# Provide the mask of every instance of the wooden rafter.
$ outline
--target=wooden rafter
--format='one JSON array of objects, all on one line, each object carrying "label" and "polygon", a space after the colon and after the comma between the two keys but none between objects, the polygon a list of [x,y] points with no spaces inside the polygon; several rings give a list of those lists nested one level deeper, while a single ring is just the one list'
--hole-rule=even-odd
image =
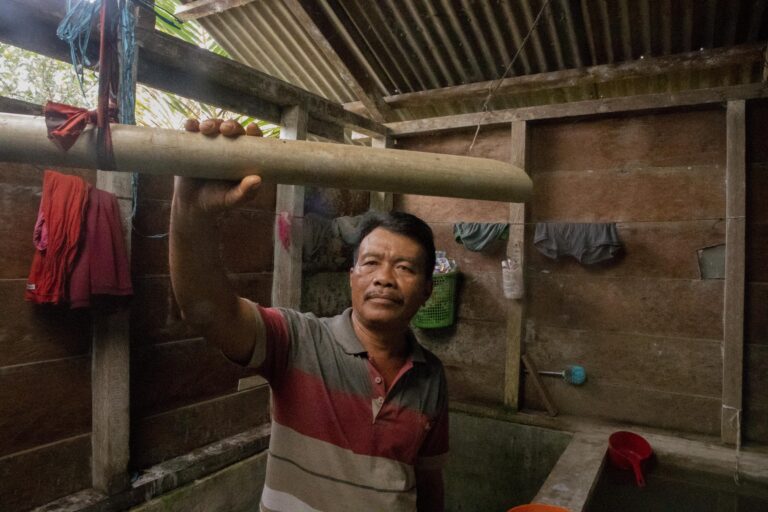
[{"label": "wooden rafter", "polygon": [[661,57],[641,59],[616,65],[603,65],[513,77],[502,80],[501,84],[496,81],[487,81],[384,97],[384,101],[392,108],[407,108],[486,99],[489,89],[495,88],[494,96],[499,97],[522,93],[547,89],[566,88],[605,83],[621,80],[656,76],[671,72],[690,71],[700,71],[724,67],[754,64],[762,61],[765,42],[703,51],[698,51]]},{"label": "wooden rafter", "polygon": [[745,85],[696,90],[672,94],[664,93],[582,101],[564,104],[555,104],[494,111],[455,115],[389,123],[385,125],[392,130],[392,134],[395,138],[469,127],[505,124],[516,121],[523,121],[590,116],[613,113],[628,112],[721,103],[731,100],[762,98],[768,97],[768,83],[756,83]]}]

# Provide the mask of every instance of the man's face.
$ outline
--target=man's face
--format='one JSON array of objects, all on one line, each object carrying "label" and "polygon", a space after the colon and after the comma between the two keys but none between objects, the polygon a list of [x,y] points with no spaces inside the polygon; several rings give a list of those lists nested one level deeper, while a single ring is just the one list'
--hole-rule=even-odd
[{"label": "man's face", "polygon": [[364,238],[359,247],[357,260],[350,271],[350,281],[353,311],[359,321],[370,328],[389,328],[399,330],[404,328],[431,294],[432,282],[425,277],[426,256],[421,246],[414,240],[382,228],[376,228]]}]

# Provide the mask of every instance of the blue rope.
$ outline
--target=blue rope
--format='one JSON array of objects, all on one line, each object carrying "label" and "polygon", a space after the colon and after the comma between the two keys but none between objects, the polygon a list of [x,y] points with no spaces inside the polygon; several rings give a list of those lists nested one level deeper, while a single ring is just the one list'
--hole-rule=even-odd
[{"label": "blue rope", "polygon": [[[84,85],[84,68],[93,65],[87,57],[87,51],[94,17],[98,15],[102,1],[115,1],[113,0],[67,0],[66,14],[57,28],[57,36],[69,44],[71,61],[84,98],[86,97]],[[133,71],[136,54],[135,27],[136,20],[131,8],[132,3],[136,3],[139,7],[154,10],[145,0],[119,0],[119,28],[122,60],[120,64],[120,82],[125,85],[119,87],[118,108],[119,122],[123,124],[135,124],[135,88],[126,86],[133,83]],[[133,200],[131,217],[132,221],[136,218],[139,174],[133,172],[131,181]],[[167,23],[176,26],[172,20],[155,11],[156,16]],[[166,238],[168,234],[146,235],[138,233],[147,238],[158,239]],[[172,14],[168,13],[174,20],[179,21]]]},{"label": "blue rope", "polygon": [[90,37],[92,23],[94,16],[98,14],[101,3],[96,1],[82,0],[67,0],[67,12],[57,28],[57,36],[69,44],[72,64],[84,98],[86,97],[83,78],[84,68],[92,64],[87,57],[87,49]]},{"label": "blue rope", "polygon": [[120,82],[118,103],[119,113],[119,121],[124,124],[135,124],[135,89],[127,86],[133,83],[133,75],[136,43],[135,38],[135,17],[131,8],[131,3],[127,0],[121,0],[118,24],[118,28],[120,36],[121,54],[122,59],[120,65]]},{"label": "blue rope", "polygon": [[[119,21],[120,41],[122,58],[120,71],[121,83],[127,85],[119,87],[119,114],[120,122],[124,124],[135,124],[135,88],[126,86],[133,83],[133,65],[136,53],[135,28],[135,19],[131,7],[131,3],[127,0],[121,0]],[[138,202],[138,196],[139,174],[134,172],[131,176],[132,200],[131,222],[134,232],[146,238],[153,239],[162,239],[167,237],[167,233],[151,235],[147,235],[137,230],[133,223],[136,217]]]}]

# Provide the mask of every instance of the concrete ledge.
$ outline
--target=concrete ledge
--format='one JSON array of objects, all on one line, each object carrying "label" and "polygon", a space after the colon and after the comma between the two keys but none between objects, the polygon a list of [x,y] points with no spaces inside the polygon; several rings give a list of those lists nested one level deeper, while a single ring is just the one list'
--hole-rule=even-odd
[{"label": "concrete ledge", "polygon": [[236,463],[208,476],[156,498],[142,505],[131,509],[131,512],[244,512],[258,510],[266,472],[267,451],[258,454]]},{"label": "concrete ledge", "polygon": [[607,438],[601,439],[576,433],[534,499],[534,503],[548,504],[563,507],[572,512],[581,512],[586,510],[591,495],[603,469],[607,445]]},{"label": "concrete ledge", "polygon": [[36,512],[103,512],[119,510],[126,510],[149,501],[154,498],[218,471],[266,450],[269,442],[270,423],[258,427],[200,448],[189,453],[161,463],[148,469],[133,482],[128,490],[111,496],[107,496],[91,489],[67,496],[35,509]]}]

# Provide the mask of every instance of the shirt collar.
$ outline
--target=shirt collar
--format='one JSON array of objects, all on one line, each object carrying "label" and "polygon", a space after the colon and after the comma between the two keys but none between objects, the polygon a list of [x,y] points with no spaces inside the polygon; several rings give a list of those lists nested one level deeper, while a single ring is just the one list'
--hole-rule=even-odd
[{"label": "shirt collar", "polygon": [[[363,354],[367,354],[367,352],[358,338],[354,331],[351,318],[352,308],[347,308],[342,314],[332,319],[330,325],[337,341],[346,353],[356,355]],[[426,363],[426,359],[423,347],[418,342],[410,329],[409,329],[406,335],[411,349],[410,359],[416,363]]]}]

